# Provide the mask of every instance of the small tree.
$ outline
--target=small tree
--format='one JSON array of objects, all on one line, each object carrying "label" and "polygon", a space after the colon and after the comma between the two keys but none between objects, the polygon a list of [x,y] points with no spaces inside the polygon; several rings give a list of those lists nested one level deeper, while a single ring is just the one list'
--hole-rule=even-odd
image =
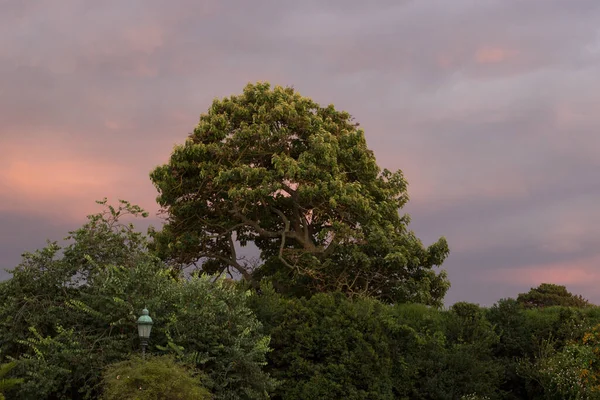
[{"label": "small tree", "polygon": [[536,288],[531,288],[530,292],[518,294],[517,302],[526,308],[539,308],[555,306],[576,307],[581,308],[590,306],[590,303],[580,295],[573,295],[572,293],[568,292],[565,286],[547,283],[543,283]]},{"label": "small tree", "polygon": [[103,376],[103,383],[104,391],[102,400],[125,400],[129,399],[144,400],[202,400],[211,398],[210,392],[202,386],[196,373],[175,362],[174,358],[170,356],[153,357],[151,356],[144,360],[139,357],[133,357],[129,360],[123,361],[112,365],[107,368]]}]

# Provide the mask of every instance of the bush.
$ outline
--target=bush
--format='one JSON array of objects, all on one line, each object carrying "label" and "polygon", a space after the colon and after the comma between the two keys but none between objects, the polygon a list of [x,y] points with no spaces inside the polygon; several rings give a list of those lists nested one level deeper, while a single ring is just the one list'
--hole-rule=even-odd
[{"label": "bush", "polygon": [[263,294],[252,298],[254,309],[272,337],[271,346],[273,350],[269,355],[268,371],[281,383],[275,391],[273,398],[306,400],[317,399],[393,399],[391,371],[393,367],[388,337],[384,326],[377,317],[386,306],[372,299],[348,300],[342,293],[318,294],[309,299],[287,299],[280,297],[269,288],[263,288]]},{"label": "bush", "polygon": [[317,294],[309,299],[284,298],[276,294],[270,285],[262,288],[262,294],[252,298],[250,303],[271,337],[268,371],[282,383],[273,393],[276,399],[430,399],[455,399],[474,393],[496,399],[502,370],[492,357],[493,344],[498,340],[492,326],[484,319],[482,310],[476,305],[457,306],[454,311],[446,312],[416,304],[387,305],[370,298],[348,298],[342,293]]},{"label": "bush", "polygon": [[261,333],[263,327],[247,304],[250,292],[240,290],[223,279],[213,282],[213,278],[202,276],[173,283],[173,289],[168,296],[162,297],[163,303],[173,305],[163,312],[165,319],[158,330],[158,343],[162,343],[164,349],[171,349],[183,359],[205,372],[207,376],[206,385],[218,399],[267,399],[273,387],[273,380],[262,370],[266,362],[266,355],[269,350],[269,337]]},{"label": "bush", "polygon": [[109,208],[109,212],[90,216],[87,224],[71,234],[72,242],[63,249],[53,242],[40,251],[25,254],[22,263],[13,270],[13,278],[0,284],[0,359],[16,359],[14,375],[24,378],[24,382],[11,392],[11,399],[47,398],[52,399],[93,399],[98,398],[102,372],[107,366],[124,360],[139,349],[136,321],[142,309],[147,306],[155,323],[148,353],[160,353],[171,349],[182,359],[206,373],[206,385],[218,399],[267,399],[272,381],[262,370],[268,349],[268,337],[260,333],[261,325],[246,304],[248,295],[234,286],[206,276],[189,278],[177,275],[147,249],[146,238],[118,220],[128,210],[136,214],[142,212],[125,202],[119,209]]},{"label": "bush", "polygon": [[390,311],[395,316],[397,325],[403,324],[415,329],[417,340],[413,345],[408,344],[403,347],[405,360],[413,371],[412,382],[404,397],[416,400],[436,399],[441,400],[451,400],[475,394],[484,398],[499,399],[499,387],[502,375],[502,368],[493,357],[493,346],[499,338],[491,325],[484,317],[483,310],[475,304],[457,303],[448,311],[419,308],[415,305],[396,305]]},{"label": "bush", "polygon": [[501,387],[505,399],[514,400],[523,398],[536,399],[547,399],[547,394],[542,384],[542,379],[528,367],[542,354],[546,354],[550,352],[559,352],[570,343],[580,341],[587,330],[598,321],[599,311],[597,307],[580,308],[553,306],[538,308],[524,308],[516,299],[503,299],[486,311],[486,317],[494,326],[499,336],[499,341],[494,347],[494,358],[504,366],[504,382]]},{"label": "bush", "polygon": [[144,360],[139,357],[133,357],[129,360],[123,361],[109,366],[103,374],[103,383],[104,391],[102,399],[108,400],[202,400],[211,398],[210,393],[201,384],[197,375],[176,362],[174,358],[170,356],[153,357],[151,356]]},{"label": "bush", "polygon": [[560,400],[565,399],[585,400],[600,399],[600,326],[596,326],[584,334],[582,340],[572,341],[558,350],[555,342],[548,340],[543,341],[539,355],[533,361],[527,360],[521,360],[520,367],[523,375],[535,380],[540,384],[544,391],[544,398]]}]

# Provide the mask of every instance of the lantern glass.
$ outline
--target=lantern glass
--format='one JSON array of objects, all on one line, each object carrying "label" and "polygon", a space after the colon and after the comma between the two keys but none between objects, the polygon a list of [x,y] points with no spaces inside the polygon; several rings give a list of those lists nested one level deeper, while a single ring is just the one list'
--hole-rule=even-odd
[{"label": "lantern glass", "polygon": [[152,325],[153,324],[138,324],[138,333],[140,338],[145,339],[149,339],[151,333]]}]

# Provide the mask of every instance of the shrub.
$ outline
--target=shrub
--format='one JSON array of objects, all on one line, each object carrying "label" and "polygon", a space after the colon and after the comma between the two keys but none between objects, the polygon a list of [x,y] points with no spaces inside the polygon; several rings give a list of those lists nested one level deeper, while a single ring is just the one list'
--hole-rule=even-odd
[{"label": "shrub", "polygon": [[165,303],[172,305],[164,314],[165,319],[157,332],[161,337],[158,342],[163,349],[171,349],[183,359],[205,372],[207,376],[206,385],[218,399],[267,399],[274,383],[272,379],[262,370],[266,362],[266,355],[269,350],[269,337],[262,333],[262,326],[246,303],[251,292],[240,290],[223,279],[213,282],[214,278],[202,276],[173,283],[173,289],[168,296],[162,298]]},{"label": "shrub", "polygon": [[384,326],[378,318],[385,306],[372,299],[348,300],[342,293],[318,294],[309,299],[284,298],[277,295],[269,288],[263,288],[263,295],[253,297],[253,307],[270,334],[272,351],[269,355],[268,371],[281,383],[275,391],[273,398],[306,400],[317,399],[393,399],[391,372],[393,368],[388,337]]},{"label": "shrub", "polygon": [[178,364],[172,356],[150,357],[144,360],[138,356],[109,366],[104,373],[102,382],[104,389],[102,400],[202,400],[212,398],[207,389],[202,386],[197,375],[180,364]]},{"label": "shrub", "polygon": [[271,337],[268,371],[282,383],[274,392],[275,399],[424,399],[454,399],[473,393],[496,399],[502,368],[492,358],[493,345],[498,339],[492,327],[483,317],[483,313],[477,305],[458,306],[454,312],[446,312],[418,304],[387,305],[371,298],[349,298],[341,293],[324,293],[315,295],[309,299],[284,298],[276,294],[271,286],[263,286],[261,295],[253,296],[249,302]]}]

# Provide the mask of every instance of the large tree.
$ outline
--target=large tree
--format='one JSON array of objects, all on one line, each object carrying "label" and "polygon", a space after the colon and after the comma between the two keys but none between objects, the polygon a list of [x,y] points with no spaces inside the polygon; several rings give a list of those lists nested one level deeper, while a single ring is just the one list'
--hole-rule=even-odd
[{"label": "large tree", "polygon": [[201,115],[199,123],[183,144],[175,147],[168,163],[158,167],[150,175],[159,192],[157,200],[167,215],[164,229],[154,235],[157,252],[182,266],[194,264],[208,272],[223,272],[232,269],[249,281],[253,281],[253,265],[238,256],[235,242],[256,244],[264,263],[260,275],[278,275],[282,282],[300,280],[312,291],[342,290],[346,292],[367,294],[388,301],[414,301],[439,305],[449,285],[444,271],[437,273],[434,268],[442,263],[449,251],[444,238],[426,248],[408,227],[409,217],[398,213],[407,201],[407,183],[400,171],[381,170],[366,143],[363,131],[348,113],[336,110],[333,105],[323,107],[291,88],[271,87],[268,83],[248,84],[241,95],[215,100],[207,113]]}]

